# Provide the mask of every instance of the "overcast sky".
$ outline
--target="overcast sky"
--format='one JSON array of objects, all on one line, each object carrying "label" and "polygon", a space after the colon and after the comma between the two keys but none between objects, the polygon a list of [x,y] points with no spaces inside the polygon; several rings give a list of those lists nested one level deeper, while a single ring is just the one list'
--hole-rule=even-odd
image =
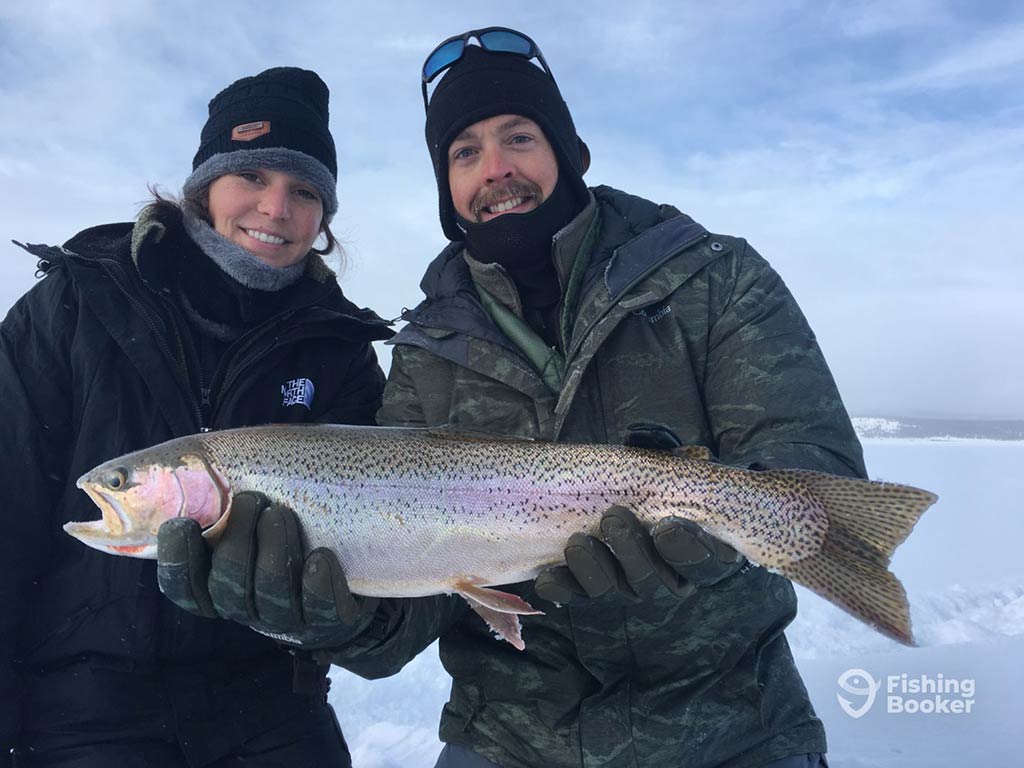
[{"label": "overcast sky", "polygon": [[[421,271],[444,243],[437,217],[436,190],[423,138],[419,72],[424,56],[443,38],[475,27],[507,24],[529,33],[543,50],[594,159],[586,180],[673,204],[713,231],[744,236],[776,267],[796,296],[815,330],[852,414],[1024,418],[1024,4],[1017,2],[835,2],[788,0],[745,2],[555,2],[524,4],[478,2],[378,2],[374,8],[332,0],[220,2],[189,0],[5,0],[0,7],[0,239],[60,244],[85,226],[133,218],[152,183],[176,193],[189,173],[209,98],[229,82],[272,66],[293,65],[316,69],[331,88],[332,130],[338,147],[340,210],[333,225],[348,254],[341,284],[352,299],[390,318],[418,302]],[[33,285],[34,260],[18,248],[0,244],[0,315]]]}]

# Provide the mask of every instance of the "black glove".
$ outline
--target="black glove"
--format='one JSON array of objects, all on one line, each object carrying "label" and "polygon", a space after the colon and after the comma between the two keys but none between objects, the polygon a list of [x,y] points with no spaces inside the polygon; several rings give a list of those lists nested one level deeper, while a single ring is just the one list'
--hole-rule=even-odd
[{"label": "black glove", "polygon": [[[648,532],[631,511],[623,507],[613,506],[604,513],[600,525],[600,539],[581,533],[571,536],[565,550],[566,565],[547,569],[536,577],[535,590],[539,596],[557,604],[568,604],[578,595],[593,598],[614,594],[628,602],[640,601],[661,585],[680,598],[688,597],[696,587],[714,584],[738,571],[744,565],[744,558],[730,546],[712,536],[692,521],[671,517],[659,521]],[[624,444],[651,449],[668,450],[687,456],[711,458],[711,454],[704,448],[683,447],[672,431],[658,425],[630,425]]]},{"label": "black glove", "polygon": [[344,641],[374,612],[379,600],[352,595],[338,560],[332,552],[322,548],[305,555],[299,524],[294,512],[284,506],[271,504],[261,493],[243,492],[234,497],[227,526],[211,553],[196,521],[180,518],[164,522],[158,533],[158,582],[165,595],[183,609],[208,618],[221,617],[238,621],[274,638],[307,648],[328,647]]}]

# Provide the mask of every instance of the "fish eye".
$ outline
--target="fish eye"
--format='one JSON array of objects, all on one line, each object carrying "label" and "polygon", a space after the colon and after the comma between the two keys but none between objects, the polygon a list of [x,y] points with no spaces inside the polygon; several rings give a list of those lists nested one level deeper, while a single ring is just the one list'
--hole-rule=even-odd
[{"label": "fish eye", "polygon": [[127,475],[123,469],[114,469],[107,472],[102,479],[103,484],[110,490],[122,490],[127,483]]}]

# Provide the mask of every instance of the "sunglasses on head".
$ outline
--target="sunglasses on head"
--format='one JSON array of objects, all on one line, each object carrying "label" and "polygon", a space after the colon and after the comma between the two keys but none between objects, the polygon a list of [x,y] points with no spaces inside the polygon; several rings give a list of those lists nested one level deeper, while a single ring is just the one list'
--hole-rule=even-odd
[{"label": "sunglasses on head", "polygon": [[422,91],[425,109],[429,103],[427,85],[462,58],[470,39],[475,38],[482,49],[492,52],[515,54],[527,59],[536,58],[543,69],[554,82],[554,78],[539,48],[534,41],[523,33],[504,27],[490,27],[470,31],[447,39],[438,45],[425,60],[422,71]]}]

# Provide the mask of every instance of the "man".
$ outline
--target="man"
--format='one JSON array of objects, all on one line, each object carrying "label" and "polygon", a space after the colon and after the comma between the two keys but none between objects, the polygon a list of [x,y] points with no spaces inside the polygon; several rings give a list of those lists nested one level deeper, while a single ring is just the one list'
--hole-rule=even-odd
[{"label": "man", "polygon": [[[671,443],[671,432],[684,444],[709,446],[723,463],[750,468],[798,467],[864,477],[862,453],[827,366],[796,303],[772,268],[742,239],[714,234],[680,212],[606,187],[587,188],[582,179],[590,158],[539,48],[523,34],[491,28],[448,39],[429,56],[423,72],[427,141],[437,179],[442,228],[452,243],[429,266],[421,284],[427,299],[403,317],[409,324],[398,334],[379,424],[411,426],[448,425],[478,432],[562,441]],[[469,613],[441,638],[441,659],[455,681],[442,717],[441,737],[448,745],[439,766],[811,766],[824,764],[825,739],[782,634],[797,608],[789,582],[754,566],[738,570],[731,549],[677,522],[654,528],[654,550],[628,511],[613,508],[601,522],[603,541],[576,535],[566,551],[569,568],[556,569],[517,589],[530,603],[545,595],[564,606],[523,620],[524,652],[498,647],[479,619]],[[428,99],[428,83],[441,78]]]},{"label": "man", "polygon": [[[865,474],[859,445],[811,330],[779,277],[744,240],[711,233],[680,212],[607,187],[587,188],[582,179],[590,158],[540,51],[530,38],[512,30],[491,27],[448,39],[427,58],[423,73],[427,141],[437,180],[442,228],[452,243],[430,264],[422,281],[425,301],[404,316],[378,421],[385,425],[436,426],[514,437],[583,442],[627,442],[651,447],[706,446],[724,463],[754,469],[797,467],[857,476]],[[824,765],[825,737],[794,665],[783,631],[797,612],[790,582],[744,562],[730,548],[683,520],[668,520],[646,532],[627,509],[611,508],[602,519],[600,539],[579,533],[568,540],[565,565],[508,588],[536,606],[547,598],[546,615],[523,618],[524,652],[494,640],[484,623],[455,598],[373,602],[350,597],[336,563],[315,552],[301,579],[291,573],[293,604],[337,605],[338,628],[331,629],[330,609],[288,637],[369,678],[391,674],[438,635],[442,662],[453,678],[452,695],[442,714],[440,768],[561,766],[800,768]],[[274,563],[303,562],[271,535],[236,539],[228,528],[227,539],[242,542],[231,561],[250,561],[257,550],[267,585]],[[215,550],[211,584],[232,570],[216,566],[225,542]],[[188,587],[202,592],[206,572],[199,568]],[[238,615],[238,606],[218,605],[220,615]]]}]

